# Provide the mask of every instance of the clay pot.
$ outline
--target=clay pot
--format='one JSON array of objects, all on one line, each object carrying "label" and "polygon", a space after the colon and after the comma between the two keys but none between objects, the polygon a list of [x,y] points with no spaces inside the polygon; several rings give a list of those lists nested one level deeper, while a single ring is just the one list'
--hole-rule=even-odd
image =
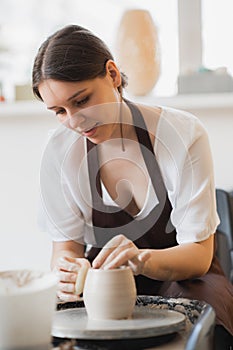
[{"label": "clay pot", "polygon": [[135,282],[132,271],[129,267],[121,267],[123,268],[105,270],[101,269],[89,269],[87,275],[84,288],[83,296],[85,305],[89,319],[97,320],[116,319],[126,319],[131,317],[136,301],[136,291]]},{"label": "clay pot", "polygon": [[122,17],[117,35],[116,46],[116,53],[117,63],[121,71],[125,73],[128,77],[128,86],[125,90],[134,95],[146,95],[152,90],[159,77],[160,71],[160,60],[158,35],[156,26],[149,12],[150,11],[137,9],[138,10],[129,10],[124,13]]}]

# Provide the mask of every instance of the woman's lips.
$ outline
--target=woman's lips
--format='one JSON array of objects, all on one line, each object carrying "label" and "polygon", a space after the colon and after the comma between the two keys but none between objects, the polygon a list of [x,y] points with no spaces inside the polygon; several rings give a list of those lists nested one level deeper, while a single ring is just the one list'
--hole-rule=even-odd
[{"label": "woman's lips", "polygon": [[92,137],[95,133],[97,129],[97,126],[94,126],[94,127],[86,131],[83,131],[82,134],[83,136],[88,137]]}]

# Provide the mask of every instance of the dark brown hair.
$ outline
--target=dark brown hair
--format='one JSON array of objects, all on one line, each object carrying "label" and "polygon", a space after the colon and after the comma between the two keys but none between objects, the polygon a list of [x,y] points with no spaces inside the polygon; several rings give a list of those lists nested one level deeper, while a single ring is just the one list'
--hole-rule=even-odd
[{"label": "dark brown hair", "polygon": [[[70,82],[87,80],[106,75],[106,62],[109,60],[113,60],[113,56],[104,42],[87,29],[77,25],[68,25],[51,35],[40,47],[34,61],[32,76],[33,93],[42,100],[41,96],[38,89],[39,84],[44,80],[51,79]],[[120,92],[127,83],[127,79],[124,73],[121,73],[122,85],[118,88]]]}]

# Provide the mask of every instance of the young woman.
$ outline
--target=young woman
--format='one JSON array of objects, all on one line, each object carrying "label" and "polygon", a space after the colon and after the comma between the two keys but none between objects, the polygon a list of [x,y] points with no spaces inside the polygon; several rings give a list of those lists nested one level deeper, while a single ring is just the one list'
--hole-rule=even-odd
[{"label": "young woman", "polygon": [[44,153],[41,169],[42,222],[45,229],[53,238],[52,267],[59,271],[60,281],[57,295],[65,301],[75,301],[78,297],[75,293],[75,282],[81,266],[91,264],[95,268],[111,269],[127,264],[134,272],[138,294],[160,295],[204,300],[213,306],[217,315],[217,322],[228,338],[233,332],[233,288],[224,275],[215,256],[214,247],[214,234],[219,223],[216,211],[214,178],[211,155],[207,134],[199,120],[189,113],[163,107],[137,105],[123,98],[122,94],[126,81],[125,75],[120,72],[105,44],[87,29],[74,25],[70,25],[56,32],[42,44],[35,59],[33,70],[33,89],[36,96],[46,104],[47,108],[54,111],[62,125],[51,136]]}]

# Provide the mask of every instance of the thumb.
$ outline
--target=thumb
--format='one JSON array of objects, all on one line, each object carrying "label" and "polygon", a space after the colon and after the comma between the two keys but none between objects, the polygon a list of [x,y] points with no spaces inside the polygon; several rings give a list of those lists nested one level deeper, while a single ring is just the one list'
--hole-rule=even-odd
[{"label": "thumb", "polygon": [[145,262],[150,258],[151,254],[147,249],[146,251],[144,251],[138,255],[138,259],[139,261],[144,263]]}]

